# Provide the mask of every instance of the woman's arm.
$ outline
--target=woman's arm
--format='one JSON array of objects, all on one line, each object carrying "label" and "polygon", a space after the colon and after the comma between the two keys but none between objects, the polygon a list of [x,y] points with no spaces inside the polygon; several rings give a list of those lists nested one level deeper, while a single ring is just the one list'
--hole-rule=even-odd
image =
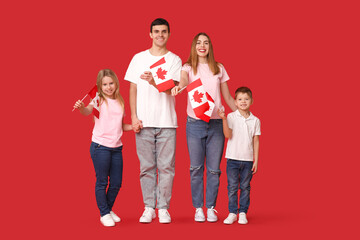
[{"label": "woman's arm", "polygon": [[187,86],[188,84],[188,74],[187,72],[182,70],[181,73],[181,77],[179,85],[176,86],[171,89],[171,92],[172,96],[176,96],[182,88]]},{"label": "woman's arm", "polygon": [[224,82],[220,84],[220,87],[221,93],[225,101],[232,111],[235,111],[237,109],[235,103],[235,102],[230,93],[229,90],[228,86],[226,82]]}]

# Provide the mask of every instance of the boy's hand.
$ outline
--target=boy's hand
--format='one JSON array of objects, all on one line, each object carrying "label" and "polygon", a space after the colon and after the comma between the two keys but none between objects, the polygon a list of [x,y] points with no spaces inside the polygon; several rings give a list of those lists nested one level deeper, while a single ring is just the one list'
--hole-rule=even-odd
[{"label": "boy's hand", "polygon": [[257,167],[258,169],[257,165],[258,164],[254,162],[252,168],[252,172],[254,175],[257,171]]},{"label": "boy's hand", "polygon": [[84,103],[80,100],[79,100],[75,103],[74,107],[75,109],[79,109],[80,110],[84,108],[85,107]]}]

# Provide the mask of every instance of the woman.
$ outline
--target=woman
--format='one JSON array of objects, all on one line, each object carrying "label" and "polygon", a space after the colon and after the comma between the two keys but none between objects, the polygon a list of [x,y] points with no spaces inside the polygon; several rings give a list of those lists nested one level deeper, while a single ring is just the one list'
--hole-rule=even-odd
[{"label": "woman", "polygon": [[172,89],[172,95],[176,95],[185,87],[192,82],[200,78],[205,91],[213,98],[215,105],[209,122],[205,122],[196,116],[191,106],[190,100],[188,97],[187,112],[188,115],[186,128],[187,142],[191,165],[190,170],[192,199],[193,205],[196,209],[195,214],[195,221],[200,222],[205,222],[205,216],[202,208],[204,204],[204,177],[204,164],[206,159],[207,178],[206,187],[206,195],[207,221],[214,222],[218,220],[215,208],[219,185],[220,169],[220,162],[223,154],[224,140],[222,121],[217,111],[222,108],[221,99],[221,94],[225,101],[230,108],[235,112],[236,108],[234,101],[229,92],[227,82],[229,77],[223,65],[215,61],[212,44],[209,36],[205,33],[199,33],[193,39],[189,58],[182,68],[180,84]]}]

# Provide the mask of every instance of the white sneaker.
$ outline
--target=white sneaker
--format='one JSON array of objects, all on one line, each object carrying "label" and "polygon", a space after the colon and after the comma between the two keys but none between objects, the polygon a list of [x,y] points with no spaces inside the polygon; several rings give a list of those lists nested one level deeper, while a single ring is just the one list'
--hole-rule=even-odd
[{"label": "white sneaker", "polygon": [[207,212],[207,221],[210,222],[216,222],[218,219],[217,215],[216,216],[215,212],[217,213],[217,211],[213,208],[215,207],[211,207],[210,210],[208,207]]},{"label": "white sneaker", "polygon": [[246,213],[242,212],[240,213],[239,214],[239,218],[238,223],[241,224],[247,224],[248,222],[247,218],[246,217]]},{"label": "white sneaker", "polygon": [[165,209],[159,209],[158,212],[159,222],[162,223],[171,223],[171,218],[169,212]]},{"label": "white sneaker", "polygon": [[110,214],[114,221],[115,222],[120,222],[121,221],[120,217],[119,217],[112,211],[110,211]]},{"label": "white sneaker", "polygon": [[229,213],[228,217],[222,222],[225,224],[233,224],[237,219],[237,215],[233,213]]},{"label": "white sneaker", "polygon": [[144,223],[151,223],[154,218],[156,217],[155,210],[153,208],[145,207],[145,209],[142,215],[139,220],[139,222]]},{"label": "white sneaker", "polygon": [[205,220],[205,216],[202,208],[196,208],[195,217],[196,218],[194,218],[196,222],[204,222]]},{"label": "white sneaker", "polygon": [[115,223],[113,219],[110,214],[107,214],[102,217],[100,217],[100,222],[106,227],[116,226],[115,225]]}]

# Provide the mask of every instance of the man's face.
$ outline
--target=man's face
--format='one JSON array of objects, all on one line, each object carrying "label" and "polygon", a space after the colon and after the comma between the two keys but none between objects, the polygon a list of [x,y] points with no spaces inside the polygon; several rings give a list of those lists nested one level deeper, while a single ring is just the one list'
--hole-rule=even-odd
[{"label": "man's face", "polygon": [[153,40],[153,44],[154,44],[159,47],[165,47],[168,40],[170,34],[168,31],[168,27],[165,25],[156,25],[152,27],[152,31],[150,34],[150,36]]}]

